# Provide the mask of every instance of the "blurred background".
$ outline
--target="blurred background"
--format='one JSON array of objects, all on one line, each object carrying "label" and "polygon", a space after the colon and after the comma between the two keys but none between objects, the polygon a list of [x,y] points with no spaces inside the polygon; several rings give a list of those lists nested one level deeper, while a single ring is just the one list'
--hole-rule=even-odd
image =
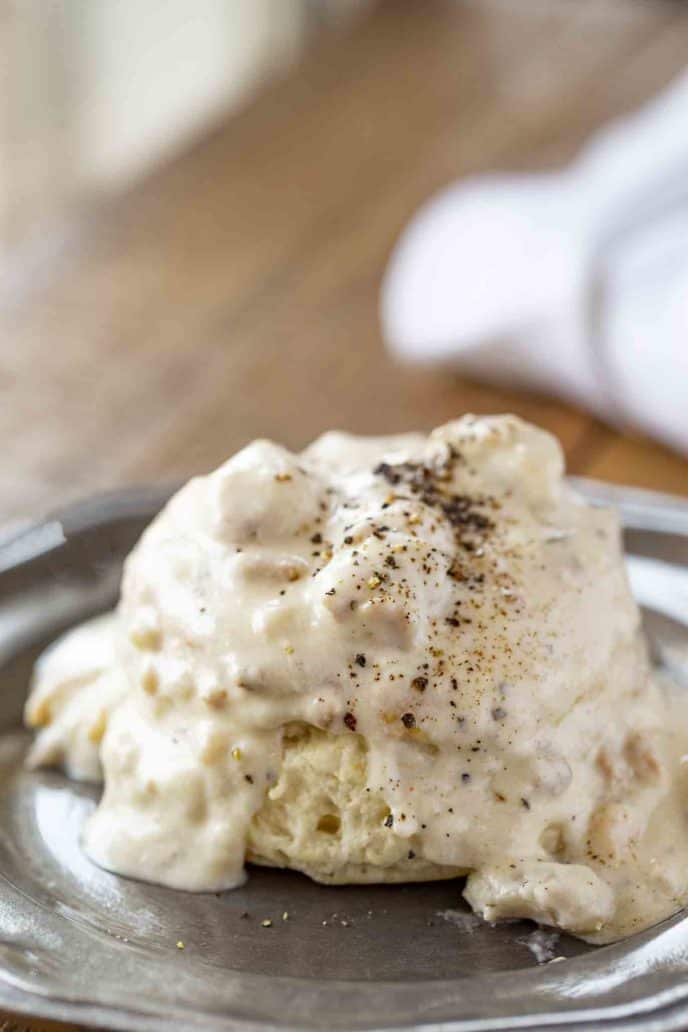
[{"label": "blurred background", "polygon": [[[431,426],[467,411],[515,411],[559,434],[573,472],[688,495],[688,463],[682,449],[620,409],[617,399],[587,408],[507,375],[491,378],[455,365],[400,361],[385,345],[379,319],[380,285],[391,254],[407,222],[435,191],[465,177],[489,172],[551,170],[571,160],[595,129],[643,104],[684,71],[688,58],[688,7],[668,0],[151,0],[3,0],[0,8],[0,522],[8,527],[79,496],[125,484],[172,479],[213,467],[257,434],[297,447],[331,425],[368,434]],[[682,307],[672,377],[675,404],[686,397],[685,424],[672,438],[688,430],[688,324]],[[457,311],[465,303],[456,282]]]},{"label": "blurred background", "polygon": [[13,0],[8,0],[0,7],[2,56],[3,243],[7,246],[26,241],[44,229],[47,218],[57,218],[102,193],[116,191],[180,151],[184,144],[227,114],[246,104],[261,84],[292,66],[320,29],[342,23],[366,6],[365,0],[193,0]]}]

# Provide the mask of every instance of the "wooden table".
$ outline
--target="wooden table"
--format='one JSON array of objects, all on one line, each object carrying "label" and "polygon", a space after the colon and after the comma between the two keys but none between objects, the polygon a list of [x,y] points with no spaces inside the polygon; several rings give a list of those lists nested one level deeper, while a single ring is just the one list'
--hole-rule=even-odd
[{"label": "wooden table", "polygon": [[0,518],[19,517],[102,488],[208,470],[256,435],[271,436],[296,448],[330,425],[367,433],[429,427],[464,412],[514,411],[553,430],[563,441],[571,471],[688,495],[688,463],[654,443],[618,434],[581,412],[552,400],[497,390],[438,374],[398,368],[384,354],[377,319],[378,286],[390,248],[408,217],[430,192],[457,177],[490,169],[549,167],[570,157],[594,126],[636,104],[668,81],[688,59],[688,10],[684,4],[623,0],[556,0],[464,2],[387,2],[346,37],[325,38],[285,80],[273,84],[244,113],[227,120],[180,157],[122,197],[80,218],[32,254],[17,256],[0,283],[0,437]]}]

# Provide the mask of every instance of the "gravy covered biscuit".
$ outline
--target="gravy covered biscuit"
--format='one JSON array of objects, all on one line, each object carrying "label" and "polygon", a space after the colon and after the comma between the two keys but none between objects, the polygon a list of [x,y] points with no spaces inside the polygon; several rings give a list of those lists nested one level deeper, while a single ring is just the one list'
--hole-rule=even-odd
[{"label": "gravy covered biscuit", "polygon": [[587,505],[564,481],[561,449],[550,435],[510,416],[460,419],[429,434],[370,439],[329,432],[298,455],[265,440],[252,443],[212,474],[187,483],[149,527],[126,562],[120,605],[113,616],[67,635],[38,667],[26,719],[39,728],[30,763],[62,763],[73,776],[104,776],[104,795],[84,834],[87,854],[109,870],[183,889],[220,891],[243,883],[245,861],[294,868],[326,883],[408,881],[467,876],[465,898],[486,919],[529,917],[599,943],[619,938],[677,911],[687,897],[688,845],[680,772],[682,744],[680,704],[651,676],[637,609],[626,580],[616,515]]}]

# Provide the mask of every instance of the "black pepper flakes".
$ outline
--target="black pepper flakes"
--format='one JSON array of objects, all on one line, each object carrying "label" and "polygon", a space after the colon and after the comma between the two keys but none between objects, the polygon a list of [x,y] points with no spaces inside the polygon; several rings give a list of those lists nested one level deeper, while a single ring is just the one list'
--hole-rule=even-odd
[{"label": "black pepper flakes", "polygon": [[471,777],[470,773],[464,771],[461,775],[461,779],[462,783],[466,784],[470,782],[471,781]]},{"label": "black pepper flakes", "polygon": [[[428,465],[406,461],[395,465],[384,462],[374,468],[373,473],[383,477],[389,483],[395,486],[402,482],[409,488],[410,494],[424,505],[442,515],[452,527],[457,546],[462,547],[468,556],[484,557],[483,543],[489,533],[494,530],[495,524],[482,510],[492,503],[488,496],[457,494],[451,492],[452,468],[455,463],[464,459],[448,450],[446,460]],[[469,590],[473,590],[484,582],[484,574],[465,568],[455,561],[446,572],[454,581],[467,583]],[[421,514],[404,509],[403,513],[412,522],[421,522]]]},{"label": "black pepper flakes", "polygon": [[385,462],[381,462],[373,471],[374,475],[382,475],[390,484],[395,485],[399,483],[401,479],[401,473],[396,470],[393,466]]},{"label": "black pepper flakes", "polygon": [[310,539],[311,543],[316,544],[321,544],[323,540],[322,534],[318,532],[312,535]]},{"label": "black pepper flakes", "polygon": [[416,725],[416,719],[414,714],[410,712],[407,712],[401,715],[401,720],[403,724],[407,729],[413,729]]},{"label": "black pepper flakes", "polygon": [[384,826],[388,828],[390,828],[393,826],[394,820],[393,816],[390,812],[386,817],[384,821]]},{"label": "black pepper flakes", "polygon": [[357,720],[354,714],[350,712],[344,713],[343,721],[346,727],[351,731],[355,731],[357,726]]},{"label": "black pepper flakes", "polygon": [[495,721],[500,721],[505,719],[507,715],[507,711],[503,707],[499,706],[492,709],[491,713],[492,717]]},{"label": "black pepper flakes", "polygon": [[358,666],[362,668],[366,666],[367,660],[365,654],[359,653],[355,657],[355,662]]},{"label": "black pepper flakes", "polygon": [[428,678],[424,676],[418,676],[413,679],[411,683],[411,687],[418,692],[422,693],[426,690],[428,683]]}]

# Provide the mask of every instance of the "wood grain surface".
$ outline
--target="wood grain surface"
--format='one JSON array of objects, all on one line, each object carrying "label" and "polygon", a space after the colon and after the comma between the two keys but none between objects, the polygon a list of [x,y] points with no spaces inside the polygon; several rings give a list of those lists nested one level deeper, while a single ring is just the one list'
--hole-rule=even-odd
[{"label": "wood grain surface", "polygon": [[10,261],[0,282],[0,519],[20,518],[102,488],[208,470],[258,434],[298,447],[331,425],[367,433],[429,427],[464,412],[514,411],[553,430],[563,442],[571,471],[688,495],[688,463],[655,443],[626,436],[555,400],[492,389],[442,374],[398,368],[384,355],[377,318],[378,288],[387,257],[403,224],[429,193],[455,178],[487,170],[551,167],[569,158],[591,130],[612,115],[628,110],[667,82],[688,60],[688,8],[681,4],[632,0],[490,0],[468,2],[392,0],[346,35],[321,39],[296,69],[174,161],[120,198],[97,207],[45,240],[40,250]]}]

